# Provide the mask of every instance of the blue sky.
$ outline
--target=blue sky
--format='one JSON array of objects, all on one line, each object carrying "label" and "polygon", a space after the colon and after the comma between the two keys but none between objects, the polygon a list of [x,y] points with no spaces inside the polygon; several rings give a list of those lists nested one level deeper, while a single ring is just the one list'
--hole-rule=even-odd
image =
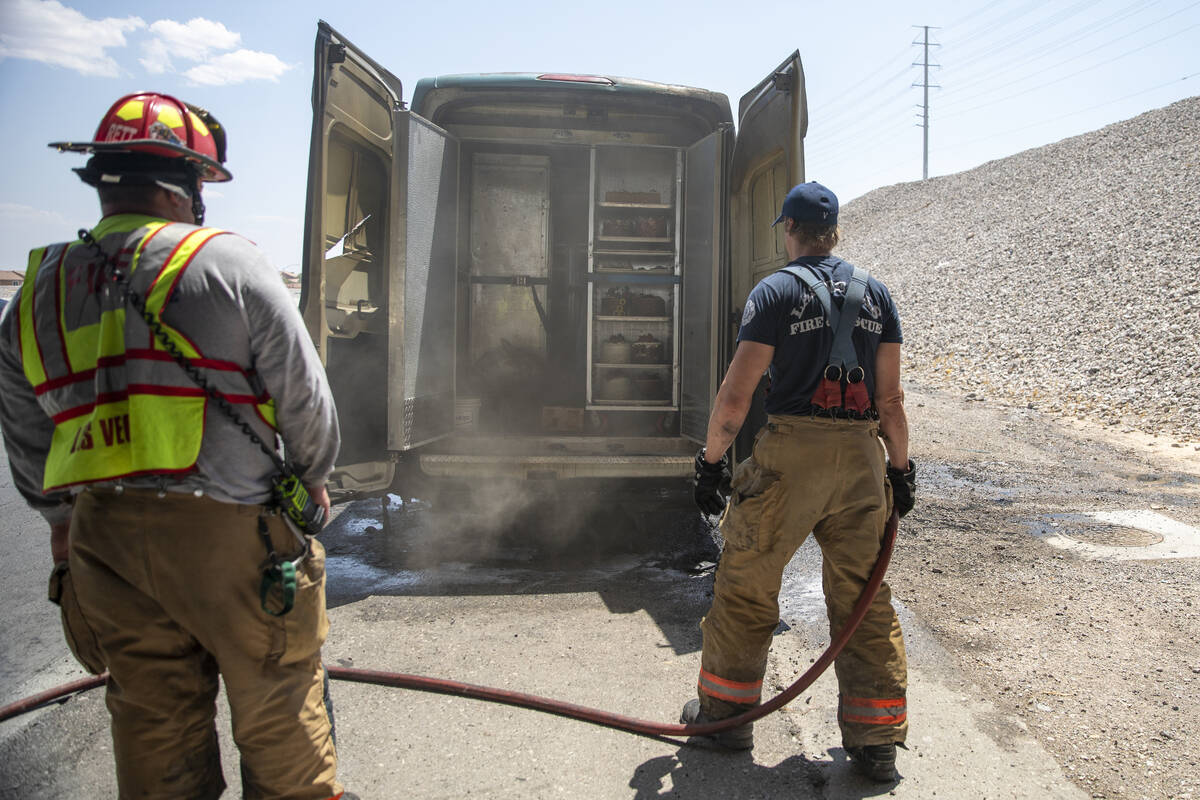
[{"label": "blue sky", "polygon": [[727,94],[735,111],[738,98],[797,48],[804,62],[810,111],[806,177],[825,182],[846,201],[879,186],[921,179],[920,72],[919,24],[933,26],[930,82],[943,88],[930,90],[930,176],[950,173],[1091,130],[1200,92],[1200,0],[923,0],[916,2],[775,3],[533,2],[350,3],[211,1],[185,7],[156,2],[56,0],[0,0],[0,139],[6,159],[0,194],[0,269],[23,269],[28,248],[69,237],[99,217],[94,194],[69,171],[84,158],[47,149],[48,141],[89,139],[109,104],[124,93],[146,89],[164,91],[210,109],[229,131],[229,166],[236,179],[207,191],[208,223],[238,231],[259,243],[281,269],[299,270],[311,110],[312,54],[317,21],[321,17],[402,79],[408,94],[420,77],[462,72],[543,71],[598,73],[697,86]]}]

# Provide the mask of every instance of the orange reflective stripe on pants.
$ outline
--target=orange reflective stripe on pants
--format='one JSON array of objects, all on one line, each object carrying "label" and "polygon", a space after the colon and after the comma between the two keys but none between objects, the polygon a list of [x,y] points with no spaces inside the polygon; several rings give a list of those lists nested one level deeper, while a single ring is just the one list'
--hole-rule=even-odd
[{"label": "orange reflective stripe on pants", "polygon": [[701,693],[733,703],[744,704],[755,704],[761,699],[762,680],[743,682],[734,681],[719,677],[702,669],[698,682],[698,688]]},{"label": "orange reflective stripe on pants", "polygon": [[877,699],[842,696],[840,700],[840,717],[842,721],[872,725],[897,725],[906,721],[906,698]]}]

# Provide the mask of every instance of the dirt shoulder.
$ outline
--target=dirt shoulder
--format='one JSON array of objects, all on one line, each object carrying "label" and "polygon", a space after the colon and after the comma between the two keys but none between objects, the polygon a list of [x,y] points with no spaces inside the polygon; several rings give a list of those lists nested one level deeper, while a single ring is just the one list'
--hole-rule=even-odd
[{"label": "dirt shoulder", "polygon": [[[1030,410],[995,407],[916,387],[908,393],[914,454],[920,463],[918,508],[905,521],[889,577],[898,597],[928,625],[986,696],[978,698],[1022,719],[1080,787],[1098,798],[1182,798],[1200,794],[1200,769],[1200,616],[1195,589],[1200,583],[1200,558],[1136,558],[1162,537],[1153,531],[1088,515],[1136,512],[1192,527],[1200,526],[1200,452],[1152,437],[1074,421],[1058,422]],[[1099,546],[1097,552],[1118,553],[1122,558],[1091,558],[1086,551],[1060,550],[1049,543],[1064,540]]]}]

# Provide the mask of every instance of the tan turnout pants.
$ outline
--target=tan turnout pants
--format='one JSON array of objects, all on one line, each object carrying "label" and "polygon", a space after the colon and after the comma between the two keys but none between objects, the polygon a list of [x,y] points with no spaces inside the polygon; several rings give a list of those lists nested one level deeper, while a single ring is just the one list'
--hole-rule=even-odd
[{"label": "tan turnout pants", "polygon": [[[187,495],[128,490],[120,495],[110,491],[84,491],[76,498],[70,533],[70,570],[83,618],[94,634],[109,675],[107,690],[120,798],[217,798],[224,788],[214,722],[219,673],[230,703],[233,735],[240,752],[245,798],[331,798],[343,791],[335,778],[336,754],[331,735],[332,723],[323,695],[324,673],[319,652],[329,627],[325,612],[324,549],[314,540],[312,556],[299,568],[295,607],[286,616],[272,617],[261,609],[259,587],[267,550],[257,531],[258,506],[240,506]],[[300,546],[279,517],[269,517],[269,535],[279,555],[298,554]]]},{"label": "tan turnout pants", "polygon": [[[869,577],[879,553],[891,502],[877,422],[772,415],[756,440],[752,456],[735,468],[732,498],[720,525],[725,544],[716,574],[713,607],[702,622],[703,652],[698,691],[704,713],[713,718],[732,716],[759,702],[770,642],[779,620],[778,598],[783,570],[811,530],[823,553],[823,586],[832,636],[840,632]],[[834,663],[840,691],[838,718],[845,746],[903,742],[907,731],[906,704],[907,665],[900,625],[891,604],[890,588],[884,582],[861,625]]]}]

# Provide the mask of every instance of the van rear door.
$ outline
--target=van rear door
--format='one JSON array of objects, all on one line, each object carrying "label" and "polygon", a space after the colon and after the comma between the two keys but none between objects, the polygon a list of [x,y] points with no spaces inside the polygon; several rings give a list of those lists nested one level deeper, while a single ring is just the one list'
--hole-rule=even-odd
[{"label": "van rear door", "polygon": [[[797,50],[740,100],[738,131],[730,168],[731,227],[733,279],[730,311],[738,312],[756,281],[787,264],[782,229],[771,227],[787,191],[793,186],[805,180],[803,141],[807,128],[807,107],[802,64]],[[741,314],[731,319],[732,340],[736,338],[736,321]]]},{"label": "van rear door", "polygon": [[319,23],[316,41],[301,308],[308,330],[324,362],[337,407],[343,443],[329,491],[342,499],[386,490],[392,482],[397,454],[452,433],[454,425],[455,293],[459,148],[454,137],[404,108],[401,82],[323,22]]},{"label": "van rear door", "polygon": [[[730,293],[722,307],[720,345],[722,371],[732,358],[743,306],[750,291],[759,280],[784,266],[788,261],[784,247],[782,226],[772,227],[787,191],[793,186],[805,180],[803,141],[807,128],[807,107],[803,70],[798,51],[792,54],[755,87],[743,96],[739,104],[737,137],[729,167],[730,229]],[[762,385],[735,444],[735,456],[740,459],[748,456],[753,436],[766,420],[761,401]]]}]

